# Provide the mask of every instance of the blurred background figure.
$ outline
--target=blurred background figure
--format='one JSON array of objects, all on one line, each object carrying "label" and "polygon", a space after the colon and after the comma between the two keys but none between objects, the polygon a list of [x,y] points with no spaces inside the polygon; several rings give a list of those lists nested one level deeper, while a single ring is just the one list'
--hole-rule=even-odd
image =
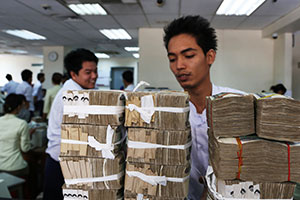
[{"label": "blurred background figure", "polygon": [[18,98],[20,98],[21,104],[21,108],[19,112],[16,116],[19,118],[25,120],[28,124],[30,121],[30,112],[28,108],[29,108],[29,106],[24,95],[20,94],[19,93]]},{"label": "blurred background figure", "polygon": [[60,89],[61,88],[60,84],[62,80],[63,76],[62,74],[55,72],[52,76],[52,84],[55,85],[51,88],[47,89],[46,95],[44,100],[43,117],[44,121],[46,121],[48,119],[52,103],[57,93]]},{"label": "blurred background figure", "polygon": [[29,129],[27,123],[23,120],[16,117],[16,114],[21,110],[22,106],[22,100],[17,94],[11,94],[6,97],[4,107],[5,116],[0,117],[0,171],[3,171],[19,177],[26,178],[29,172],[28,164],[23,158],[21,152],[26,152],[30,150],[30,136]]},{"label": "blurred background figure", "polygon": [[67,74],[63,74],[62,77],[61,81],[61,85],[63,85],[69,78]]},{"label": "blurred background figure", "polygon": [[283,95],[285,94],[287,90],[284,85],[280,83],[281,84],[274,85],[270,87],[270,90],[275,93]]},{"label": "blurred background figure", "polygon": [[126,91],[133,91],[134,87],[133,82],[133,72],[129,70],[128,70],[124,72],[123,71],[122,75],[124,87],[125,92]]},{"label": "blurred background figure", "polygon": [[42,116],[43,110],[43,103],[44,105],[43,97],[42,84],[45,80],[45,76],[44,73],[38,73],[37,76],[38,81],[37,82],[34,86],[32,96],[33,94],[35,110],[39,114],[37,115]]},{"label": "blurred background figure", "polygon": [[29,105],[28,108],[28,109],[30,112],[30,121],[33,116],[34,110],[34,105],[32,93],[33,93],[33,89],[31,85],[32,81],[32,74],[33,74],[31,70],[26,69],[21,72],[21,75],[23,82],[19,84],[16,90],[16,94],[21,94],[25,96],[26,100],[26,104]]},{"label": "blurred background figure", "polygon": [[12,80],[12,78],[11,74],[7,74],[6,77],[6,78],[8,81],[1,90],[2,93],[6,92],[7,94],[8,95],[12,93],[15,93],[16,91],[16,89],[19,83],[16,82]]}]

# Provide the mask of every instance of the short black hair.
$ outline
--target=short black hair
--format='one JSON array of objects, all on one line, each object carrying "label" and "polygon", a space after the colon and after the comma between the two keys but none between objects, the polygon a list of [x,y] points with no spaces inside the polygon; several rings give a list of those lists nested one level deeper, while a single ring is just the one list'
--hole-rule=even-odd
[{"label": "short black hair", "polygon": [[217,49],[217,38],[216,33],[214,28],[210,27],[210,24],[207,19],[204,18],[200,16],[185,16],[174,20],[168,25],[164,28],[164,44],[167,50],[168,50],[168,44],[172,37],[182,34],[188,34],[196,38],[197,43],[202,49],[205,55],[212,48],[215,52]]},{"label": "short black hair", "polygon": [[283,84],[280,83],[280,84],[275,85],[271,86],[270,90],[271,90],[275,93],[279,93],[279,91],[280,91],[284,92],[282,93],[285,94],[287,89],[286,88]]},{"label": "short black hair", "polygon": [[68,76],[71,77],[71,76],[70,72],[72,71],[76,73],[78,76],[78,73],[82,67],[82,63],[86,61],[91,61],[96,63],[96,64],[98,63],[98,59],[93,52],[90,51],[86,49],[80,48],[79,49],[73,50],[65,56],[64,61],[64,65],[68,73]]},{"label": "short black hair", "polygon": [[123,79],[129,83],[133,83],[133,72],[129,70],[125,71],[122,73],[122,75]]},{"label": "short black hair", "polygon": [[63,75],[61,73],[55,72],[54,74],[53,72],[52,78],[52,82],[57,85],[58,85],[62,82],[61,81]]},{"label": "short black hair", "polygon": [[46,75],[43,73],[38,73],[37,76],[38,81],[39,80]]},{"label": "short black hair", "polygon": [[12,78],[11,74],[7,74],[6,77],[6,78],[8,81],[12,80]]},{"label": "short black hair", "polygon": [[20,96],[16,94],[12,93],[10,94],[5,98],[5,102],[3,106],[4,112],[7,113],[11,113],[20,105],[21,105],[23,101],[22,100]]},{"label": "short black hair", "polygon": [[21,72],[21,76],[23,81],[28,81],[31,77],[32,79],[32,73],[33,75],[32,71],[31,71],[27,69],[26,69]]}]

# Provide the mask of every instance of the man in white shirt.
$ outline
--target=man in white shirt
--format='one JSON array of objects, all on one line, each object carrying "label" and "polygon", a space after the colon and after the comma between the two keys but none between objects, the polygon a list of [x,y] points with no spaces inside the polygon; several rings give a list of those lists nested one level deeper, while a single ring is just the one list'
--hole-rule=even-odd
[{"label": "man in white shirt", "polygon": [[208,151],[208,142],[205,101],[206,96],[213,95],[222,92],[243,92],[236,90],[222,87],[218,87],[212,84],[210,78],[210,68],[215,59],[217,47],[217,40],[215,30],[211,28],[209,22],[205,19],[199,16],[187,16],[176,19],[164,28],[165,33],[164,38],[165,46],[167,50],[171,70],[182,88],[190,94],[190,113],[189,120],[191,125],[192,137],[192,146],[191,159],[192,163],[188,198],[195,200],[205,198],[204,185],[200,183],[199,179],[204,176],[205,176],[208,165],[209,156]]},{"label": "man in white shirt", "polygon": [[52,76],[52,84],[55,85],[51,88],[47,89],[47,90],[44,102],[43,113],[43,119],[46,121],[49,117],[51,106],[53,102],[56,95],[61,88],[60,84],[61,82],[62,76],[63,75],[55,71]]},{"label": "man in white shirt", "polygon": [[[32,79],[32,74],[33,74],[31,70],[26,69],[21,72],[21,75],[23,82],[19,84],[16,90],[16,94],[21,94],[25,96],[27,103],[28,104],[29,104],[29,110],[31,115],[30,120],[33,115],[34,110],[34,106],[32,92],[33,94],[33,89],[31,85]],[[28,105],[26,106],[28,107]]]},{"label": "man in white shirt", "polygon": [[61,129],[61,125],[63,117],[63,103],[62,96],[64,91],[70,90],[94,89],[96,81],[98,76],[97,71],[97,67],[98,59],[91,51],[84,49],[78,49],[72,51],[65,56],[64,61],[64,65],[71,79],[67,80],[57,94],[53,102],[50,113],[48,127],[47,132],[48,142],[48,146],[46,150],[47,155],[45,167],[44,198],[42,199],[47,200],[58,200],[63,199],[62,188],[64,181],[58,158],[60,153]]},{"label": "man in white shirt", "polygon": [[35,111],[38,111],[39,115],[42,116],[43,104],[43,97],[42,84],[45,80],[45,74],[43,73],[38,73],[37,76],[37,80],[38,80],[36,84],[34,84],[33,90],[33,94],[34,101]]},{"label": "man in white shirt", "polygon": [[6,92],[7,94],[8,95],[12,93],[15,93],[16,91],[16,89],[19,83],[16,82],[12,80],[12,78],[11,74],[7,74],[6,77],[6,78],[9,82],[4,85],[4,86],[1,90],[2,92]]},{"label": "man in white shirt", "polygon": [[134,87],[133,82],[133,72],[129,70],[125,71],[122,74],[123,82],[124,86],[124,90],[127,91],[133,91]]}]

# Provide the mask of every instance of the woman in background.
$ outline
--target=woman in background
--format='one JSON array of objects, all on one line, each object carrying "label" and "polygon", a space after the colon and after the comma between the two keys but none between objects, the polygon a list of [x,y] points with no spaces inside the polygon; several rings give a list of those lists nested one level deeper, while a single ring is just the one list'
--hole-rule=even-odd
[{"label": "woman in background", "polygon": [[26,152],[30,150],[30,136],[28,126],[25,120],[20,119],[16,117],[16,116],[22,107],[22,100],[19,95],[11,94],[6,97],[3,107],[5,115],[0,118],[0,171],[6,172],[16,176],[23,177],[28,175],[29,171],[28,164],[23,158],[21,152]]}]

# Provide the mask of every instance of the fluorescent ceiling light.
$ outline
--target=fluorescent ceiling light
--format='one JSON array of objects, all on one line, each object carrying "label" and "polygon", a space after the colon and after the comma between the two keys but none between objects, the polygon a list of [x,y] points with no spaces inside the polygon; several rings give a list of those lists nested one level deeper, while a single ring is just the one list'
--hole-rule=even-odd
[{"label": "fluorescent ceiling light", "polygon": [[31,32],[27,30],[3,30],[3,32],[19,37],[24,38],[22,39],[33,40],[46,40],[46,37],[39,35],[35,33]]},{"label": "fluorescent ceiling light", "polygon": [[107,12],[100,6],[101,5],[96,3],[94,4],[71,4],[67,6],[74,11],[76,13],[80,15],[107,15]]},{"label": "fluorescent ceiling light", "polygon": [[266,1],[266,0],[224,0],[223,1],[216,13],[218,15],[246,15],[248,16],[252,14],[260,5]]},{"label": "fluorescent ceiling light", "polygon": [[10,49],[11,50],[6,50],[7,52],[17,54],[27,54],[28,52],[24,50]]},{"label": "fluorescent ceiling light", "polygon": [[95,53],[96,57],[101,58],[110,58],[110,56],[104,53]]},{"label": "fluorescent ceiling light", "polygon": [[132,54],[135,58],[139,58],[139,53],[135,53],[133,54]]},{"label": "fluorescent ceiling light", "polygon": [[123,29],[100,29],[99,31],[108,38],[112,40],[130,40],[132,39],[130,35]]},{"label": "fluorescent ceiling light", "polygon": [[139,47],[125,47],[124,49],[127,51],[139,51]]}]

